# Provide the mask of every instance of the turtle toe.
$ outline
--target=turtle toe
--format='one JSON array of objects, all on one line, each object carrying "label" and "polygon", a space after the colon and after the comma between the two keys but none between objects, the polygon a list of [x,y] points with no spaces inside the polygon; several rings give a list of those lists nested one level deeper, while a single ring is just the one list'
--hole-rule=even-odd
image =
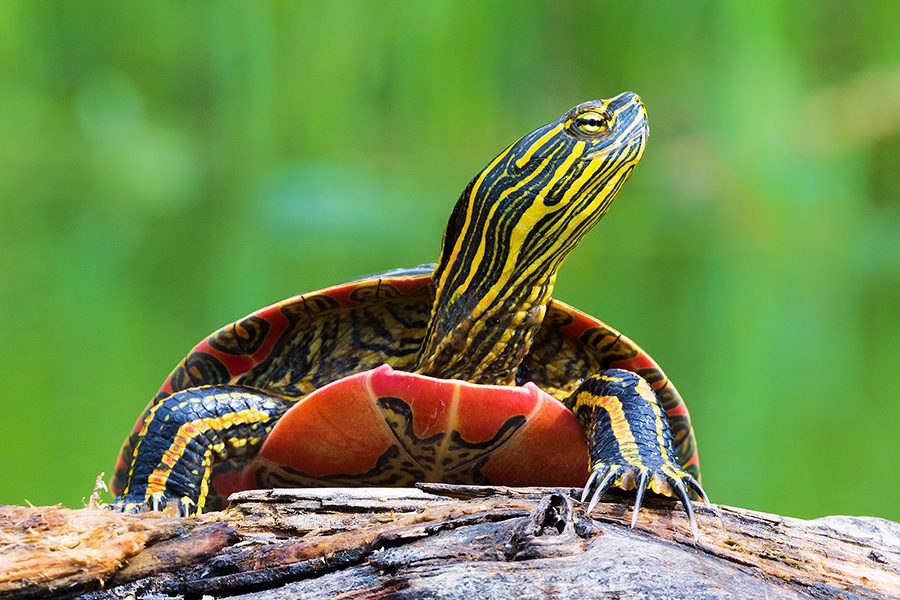
[{"label": "turtle toe", "polygon": [[649,489],[655,494],[677,499],[681,501],[688,516],[693,537],[697,539],[698,533],[691,498],[692,493],[709,504],[708,497],[700,484],[693,476],[677,465],[670,464],[654,467],[598,462],[593,467],[589,478],[582,492],[581,501],[590,500],[586,512],[590,513],[596,505],[601,495],[613,486],[628,492],[634,489],[636,493],[631,522],[632,528],[636,525],[645,492]]},{"label": "turtle toe", "polygon": [[151,494],[146,497],[136,494],[126,494],[119,497],[113,502],[104,506],[106,509],[127,514],[137,514],[147,512],[163,512],[170,516],[177,517],[197,516],[198,512],[196,504],[190,497],[178,497],[169,494],[157,492]]}]

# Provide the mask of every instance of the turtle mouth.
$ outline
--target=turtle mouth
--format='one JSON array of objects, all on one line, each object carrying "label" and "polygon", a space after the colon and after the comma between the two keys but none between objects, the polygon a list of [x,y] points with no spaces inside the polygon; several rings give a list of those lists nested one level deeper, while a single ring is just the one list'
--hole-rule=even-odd
[{"label": "turtle mouth", "polygon": [[581,157],[581,160],[593,160],[607,156],[618,152],[624,148],[630,147],[636,145],[640,148],[644,146],[650,134],[649,124],[645,121],[640,127],[630,132],[625,138],[618,142],[592,152],[587,153]]}]

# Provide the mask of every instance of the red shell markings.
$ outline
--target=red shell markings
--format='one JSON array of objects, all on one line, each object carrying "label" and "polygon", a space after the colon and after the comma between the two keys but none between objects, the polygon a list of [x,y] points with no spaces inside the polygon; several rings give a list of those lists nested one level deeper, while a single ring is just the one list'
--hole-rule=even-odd
[{"label": "red shell markings", "polygon": [[[255,462],[267,461],[316,477],[363,474],[375,469],[378,459],[393,445],[399,444],[414,461],[418,450],[429,453],[431,468],[425,467],[425,480],[443,481],[445,468],[452,471],[455,465],[450,433],[456,431],[465,444],[477,446],[494,438],[512,418],[517,424],[499,444],[483,452],[486,458],[479,473],[497,485],[583,486],[587,479],[588,459],[585,435],[573,413],[555,399],[530,383],[520,387],[475,385],[465,381],[437,379],[395,370],[385,364],[375,369],[347,377],[317,390],[300,401],[285,414],[265,441]],[[412,433],[420,440],[438,440],[427,444],[405,443],[387,422],[397,415],[389,415],[378,404],[383,399],[400,400],[411,412]],[[243,474],[244,486],[253,488],[253,465]]]}]

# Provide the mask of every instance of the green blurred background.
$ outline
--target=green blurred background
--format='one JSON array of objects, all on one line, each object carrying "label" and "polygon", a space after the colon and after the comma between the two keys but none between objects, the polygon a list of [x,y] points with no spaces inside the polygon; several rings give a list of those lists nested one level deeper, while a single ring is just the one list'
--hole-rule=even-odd
[{"label": "green blurred background", "polygon": [[0,502],[80,505],[100,471],[110,474],[120,443],[169,370],[205,334],[267,303],[359,275],[436,260],[443,224],[467,180],[510,142],[581,101],[634,89],[647,104],[653,133],[642,163],[608,215],[569,258],[554,295],[600,317],[638,341],[662,364],[689,404],[698,436],[705,484],[714,501],[801,517],[841,513],[900,519],[900,393],[893,379],[900,371],[900,8],[897,2],[474,2],[158,2],[143,4],[3,2],[0,10]]}]

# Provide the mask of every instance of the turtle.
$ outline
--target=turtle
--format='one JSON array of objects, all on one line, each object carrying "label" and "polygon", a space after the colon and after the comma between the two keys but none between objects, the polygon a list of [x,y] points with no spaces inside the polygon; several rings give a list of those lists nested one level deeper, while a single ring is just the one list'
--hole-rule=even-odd
[{"label": "turtle", "polygon": [[650,132],[645,107],[637,93],[625,92],[611,98],[580,103],[554,121],[527,134],[496,156],[464,189],[445,227],[438,263],[384,272],[277,302],[221,328],[195,346],[173,370],[139,418],[121,450],[111,486],[114,509],[130,512],[160,509],[187,516],[224,507],[228,493],[257,487],[411,486],[417,482],[582,488],[589,514],[601,494],[613,487],[636,492],[631,526],[636,522],[645,490],[682,500],[696,537],[691,497],[707,499],[700,482],[699,461],[693,429],[683,399],[658,365],[632,340],[595,318],[550,297],[560,266],[578,242],[600,220],[642,156]]}]

